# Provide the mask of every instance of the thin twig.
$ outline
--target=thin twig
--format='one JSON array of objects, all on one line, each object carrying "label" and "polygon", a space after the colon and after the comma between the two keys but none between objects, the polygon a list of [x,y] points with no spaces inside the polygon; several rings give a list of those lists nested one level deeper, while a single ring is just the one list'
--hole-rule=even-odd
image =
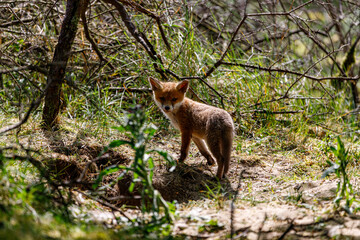
[{"label": "thin twig", "polygon": [[110,62],[103,57],[97,45],[93,39],[92,38],[89,31],[86,16],[85,12],[86,14],[87,7],[89,3],[89,0],[86,0],[83,7],[82,8],[81,13],[80,13],[84,29],[85,36],[90,43],[92,47],[98,56],[101,62],[104,62],[106,66],[107,65],[112,69],[114,70],[115,69]]},{"label": "thin twig", "polygon": [[[332,51],[328,53],[323,57],[321,58],[310,66],[311,67],[308,67],[306,71],[293,82],[287,90],[284,95],[285,98],[288,94],[290,90],[297,82],[301,80],[305,75],[306,74],[315,66],[320,62],[327,58],[327,57],[331,57],[332,54],[341,50],[342,48],[342,47],[337,50]],[[332,97],[331,94],[330,96]]]},{"label": "thin twig", "polygon": [[288,233],[294,228],[294,226],[293,221],[295,220],[291,220],[290,225],[288,227],[278,239],[279,240],[285,239],[284,238],[287,234]]},{"label": "thin twig", "polygon": [[88,162],[85,166],[80,176],[76,181],[77,182],[82,182],[83,179],[87,171],[91,164],[103,159],[109,158],[109,154],[106,154],[102,155]]},{"label": "thin twig", "polygon": [[163,65],[163,62],[161,58],[157,53],[154,48],[150,43],[145,35],[137,29],[135,25],[132,22],[130,17],[125,8],[122,4],[115,0],[102,0],[112,5],[116,8],[120,15],[122,19],[122,20],[130,33],[135,39],[135,40],[143,46],[146,51],[153,61],[153,65],[156,72],[158,72],[164,79],[168,79],[167,78],[162,69],[158,64]]},{"label": "thin twig", "polygon": [[290,70],[277,68],[273,68],[263,67],[259,65],[253,65],[241,63],[226,62],[222,61],[223,66],[224,65],[235,66],[240,66],[246,68],[256,69],[264,71],[286,73],[298,76],[302,76],[309,79],[317,81],[332,80],[351,81],[355,81],[360,79],[360,76],[348,77],[339,76],[335,77],[330,76],[328,77],[317,77],[298,72]]},{"label": "thin twig", "polygon": [[[220,97],[222,106],[224,107],[223,103],[223,99],[224,97],[215,89],[201,77],[197,76],[191,76],[181,77],[177,75],[177,74],[172,71],[168,69],[164,70],[172,76],[179,80],[188,80],[195,79],[199,80],[203,83],[209,88],[216,94]],[[191,92],[196,95],[197,98],[203,102],[205,102],[199,98],[191,88],[190,90]]]},{"label": "thin twig", "polygon": [[[335,51],[333,51],[329,53],[325,48],[315,37],[311,35],[309,31],[304,28],[298,21],[296,21],[294,17],[292,18],[288,18],[290,19],[294,19],[294,21],[297,25],[306,35],[307,36],[323,51],[326,55],[330,57],[330,58],[334,63],[335,65],[338,69],[341,72],[342,76],[347,76],[345,72],[344,71],[333,57],[331,54]],[[306,24],[309,29],[312,29],[305,23],[303,24]],[[302,19],[300,20],[304,22]]]},{"label": "thin twig", "polygon": [[239,178],[238,185],[236,189],[234,190],[236,191],[233,199],[231,203],[231,207],[230,218],[231,222],[230,223],[230,230],[231,230],[230,235],[231,237],[229,238],[233,239],[235,233],[234,226],[234,220],[235,206],[235,202],[237,198],[239,190],[240,190],[241,186],[241,182],[243,178],[243,174],[245,171],[245,169],[243,169],[240,173]]},{"label": "thin twig", "polygon": [[[241,27],[245,21],[247,17],[246,11],[245,13],[244,11],[244,15],[242,19],[238,25],[232,37],[225,50],[222,54],[219,60],[205,73],[204,78],[204,79],[210,75],[218,66],[220,66],[222,61],[226,55],[230,47],[234,41],[237,34]],[[246,8],[246,3],[245,5],[245,10]]]},{"label": "thin twig", "polygon": [[0,134],[3,134],[7,132],[15,129],[20,127],[22,125],[27,122],[33,110],[34,110],[40,105],[41,101],[44,97],[47,91],[47,90],[52,82],[53,81],[49,81],[39,97],[35,100],[32,101],[28,110],[23,118],[17,123],[7,127],[0,129]]},{"label": "thin twig", "polygon": [[9,22],[1,24],[0,23],[0,28],[5,28],[15,25],[22,23],[22,24],[34,21],[35,20],[37,19],[35,18],[28,18],[26,19],[22,19],[16,20]]},{"label": "thin twig", "polygon": [[283,15],[289,15],[295,11],[296,11],[301,8],[302,8],[307,5],[313,2],[315,0],[311,0],[307,2],[306,2],[291,10],[286,12],[274,12],[258,13],[250,13],[248,14],[249,18],[251,16],[266,16]]},{"label": "thin twig", "polygon": [[263,228],[267,220],[267,215],[265,212],[264,217],[264,218],[259,228],[258,237],[257,239],[260,240],[261,238]]},{"label": "thin twig", "polygon": [[136,92],[150,92],[152,91],[151,88],[135,88],[119,87],[109,87],[108,90],[117,90],[121,91]]},{"label": "thin twig", "polygon": [[107,207],[108,207],[113,210],[118,212],[126,218],[131,222],[132,221],[130,217],[128,216],[120,209],[108,202],[95,197],[91,195],[79,190],[80,189],[73,189],[76,191],[81,194],[82,194],[87,197]]},{"label": "thin twig", "polygon": [[[256,41],[251,45],[245,49],[244,48],[244,52],[246,52],[250,50],[253,46],[258,44],[264,42],[272,40],[276,40],[280,39],[282,40],[287,38],[291,36],[300,32],[301,32],[301,30],[297,30],[299,29],[288,32],[288,30],[287,29],[286,33],[281,33],[276,35],[268,36],[265,37]],[[248,41],[244,41],[244,43],[248,43]],[[287,35],[284,34],[288,33],[287,34]]]},{"label": "thin twig", "polygon": [[304,111],[303,110],[295,111],[276,111],[262,110],[256,109],[251,111],[245,112],[241,112],[244,113],[252,113],[250,112],[262,113],[274,115],[289,114],[304,113]]}]

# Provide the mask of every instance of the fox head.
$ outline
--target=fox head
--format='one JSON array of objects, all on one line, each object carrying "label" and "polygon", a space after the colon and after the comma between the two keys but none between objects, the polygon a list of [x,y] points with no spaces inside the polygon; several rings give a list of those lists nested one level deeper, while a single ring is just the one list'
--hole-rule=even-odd
[{"label": "fox head", "polygon": [[149,77],[149,81],[152,88],[155,102],[160,108],[165,113],[176,112],[181,105],[183,101],[189,85],[189,81],[185,80],[178,83],[170,82],[162,82],[154,78]]}]

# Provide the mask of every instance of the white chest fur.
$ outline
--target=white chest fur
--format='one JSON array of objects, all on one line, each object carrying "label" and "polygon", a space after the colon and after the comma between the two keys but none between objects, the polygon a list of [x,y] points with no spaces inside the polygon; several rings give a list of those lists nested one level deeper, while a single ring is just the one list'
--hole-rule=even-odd
[{"label": "white chest fur", "polygon": [[170,119],[171,122],[174,127],[179,130],[179,124],[174,114],[170,112],[168,113],[164,112],[165,116],[169,119]]}]

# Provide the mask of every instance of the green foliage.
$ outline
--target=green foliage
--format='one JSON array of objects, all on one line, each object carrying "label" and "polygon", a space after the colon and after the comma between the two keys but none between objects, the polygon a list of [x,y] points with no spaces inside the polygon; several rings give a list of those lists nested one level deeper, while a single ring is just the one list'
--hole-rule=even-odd
[{"label": "green foliage", "polygon": [[199,226],[199,231],[200,233],[207,232],[211,233],[219,231],[223,229],[224,229],[224,225],[217,222],[219,221],[212,219],[211,220],[207,222],[203,225]]},{"label": "green foliage", "polygon": [[226,199],[225,195],[227,195],[227,193],[226,191],[220,182],[213,183],[209,182],[209,184],[205,184],[206,189],[207,189],[206,193],[206,197],[210,199],[214,199],[214,200],[217,204],[219,208],[219,209],[223,208]]},{"label": "green foliage", "polygon": [[30,214],[43,214],[47,212],[60,217],[68,221],[71,220],[66,205],[57,204],[56,200],[59,200],[59,196],[51,187],[49,182],[45,180],[35,178],[35,181],[29,181],[27,174],[38,175],[39,173],[31,164],[25,163],[19,166],[18,159],[10,159],[4,156],[3,157],[3,165],[0,172],[0,198],[3,200],[2,203],[8,214],[19,209],[24,210],[24,215]]},{"label": "green foliage", "polygon": [[[50,186],[48,182],[36,176],[39,174],[33,166],[27,162],[21,163],[19,159],[9,158],[0,153],[1,166],[0,173],[0,239],[49,239],[52,231],[57,231],[61,234],[65,234],[66,229],[62,227],[57,228],[60,225],[64,226],[70,224],[71,218],[68,211],[67,205],[59,203],[60,197]],[[34,178],[31,182],[29,179],[29,175]]]},{"label": "green foliage", "polygon": [[0,239],[45,239],[62,237],[69,239],[125,239],[138,235],[140,231],[144,237],[156,232],[158,236],[169,236],[171,229],[171,224],[175,210],[175,206],[165,201],[157,190],[155,190],[152,184],[154,161],[150,154],[155,152],[166,159],[170,166],[170,171],[174,169],[175,163],[166,152],[156,149],[147,149],[146,145],[155,133],[155,127],[146,125],[144,112],[135,106],[125,119],[125,124],[115,129],[124,132],[129,140],[116,140],[111,142],[105,150],[127,144],[135,150],[134,160],[130,167],[122,166],[112,166],[101,171],[93,187],[99,187],[102,178],[107,175],[120,170],[133,173],[134,181],[130,187],[130,191],[134,190],[136,181],[142,185],[142,204],[141,209],[143,213],[142,217],[135,219],[130,225],[118,230],[116,234],[111,230],[105,232],[95,224],[85,223],[74,218],[69,206],[73,203],[71,193],[67,187],[57,187],[51,180],[53,176],[46,178],[42,175],[44,171],[35,167],[31,161],[27,161],[22,158],[12,157],[13,155],[4,155],[3,149],[0,154]]},{"label": "green foliage", "polygon": [[147,150],[146,147],[147,142],[154,136],[156,129],[153,125],[146,125],[146,117],[139,105],[132,108],[126,117],[125,122],[122,126],[114,128],[126,135],[129,140],[113,140],[104,150],[104,152],[111,148],[119,147],[119,146],[127,144],[136,152],[131,166],[111,166],[101,171],[94,185],[94,189],[98,187],[103,177],[116,171],[124,170],[123,173],[118,180],[128,172],[133,173],[133,180],[129,188],[130,193],[134,191],[136,183],[140,182],[142,187],[141,194],[141,209],[144,214],[151,214],[152,218],[150,222],[146,218],[138,219],[144,226],[146,223],[146,228],[153,228],[159,224],[169,223],[173,220],[173,216],[175,209],[174,205],[164,200],[159,192],[152,186],[153,177],[154,161],[150,154],[151,153],[157,153],[165,159],[171,165],[169,171],[173,171],[175,167],[175,163],[169,154],[164,151],[156,149]]},{"label": "green foliage", "polygon": [[[338,206],[339,208],[341,200],[345,199],[345,203],[344,210],[348,212],[348,213],[352,213],[354,210],[352,207],[354,201],[358,201],[355,198],[352,185],[350,182],[350,178],[347,167],[351,162],[351,158],[349,155],[349,150],[346,150],[344,144],[338,136],[337,141],[337,147],[330,146],[330,150],[336,156],[335,162],[327,161],[330,167],[323,172],[322,178],[326,177],[332,173],[335,173],[337,178],[339,179],[337,186],[337,194],[334,202],[337,208]],[[357,210],[359,209],[354,209]]]}]

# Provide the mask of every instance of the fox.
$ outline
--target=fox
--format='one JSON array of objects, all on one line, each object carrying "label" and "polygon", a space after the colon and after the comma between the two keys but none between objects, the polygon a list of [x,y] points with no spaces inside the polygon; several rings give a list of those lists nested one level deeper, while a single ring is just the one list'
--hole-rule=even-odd
[{"label": "fox", "polygon": [[225,110],[195,101],[185,96],[189,87],[189,81],[185,80],[178,82],[162,82],[150,76],[148,80],[152,89],[154,101],[166,117],[170,120],[172,125],[181,132],[181,147],[178,162],[181,163],[187,158],[191,141],[192,140],[206,160],[208,165],[214,165],[216,160],[218,167],[216,177],[219,179],[225,178],[229,169],[234,133],[234,124],[231,115]]}]

